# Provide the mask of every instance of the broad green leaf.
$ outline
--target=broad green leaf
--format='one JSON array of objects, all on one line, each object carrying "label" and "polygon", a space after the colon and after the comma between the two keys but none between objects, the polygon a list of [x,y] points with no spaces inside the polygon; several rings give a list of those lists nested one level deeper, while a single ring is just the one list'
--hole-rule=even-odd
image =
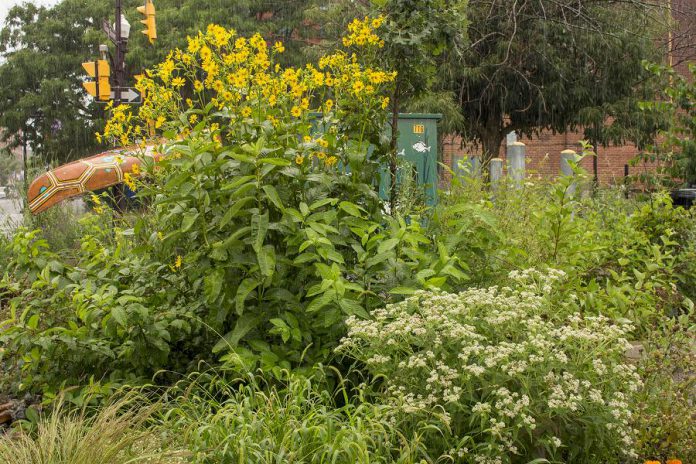
[{"label": "broad green leaf", "polygon": [[277,191],[274,186],[270,185],[264,185],[262,188],[266,194],[268,198],[281,212],[284,211],[284,207]]},{"label": "broad green leaf", "polygon": [[127,316],[125,311],[123,307],[121,306],[116,306],[112,308],[111,313],[112,317],[120,326],[125,327],[127,323]]},{"label": "broad green leaf", "polygon": [[181,228],[180,231],[183,232],[187,232],[193,225],[198,217],[198,213],[196,212],[188,212],[183,215]]},{"label": "broad green leaf", "polygon": [[378,254],[382,254],[393,249],[394,248],[399,244],[400,240],[397,238],[392,238],[386,240],[379,245],[377,250]]},{"label": "broad green leaf", "polygon": [[224,227],[234,218],[238,216],[242,208],[248,203],[253,200],[253,197],[245,197],[235,202],[225,213],[220,221],[219,227]]},{"label": "broad green leaf", "polygon": [[257,259],[261,273],[264,277],[268,277],[272,275],[275,269],[276,259],[275,254],[275,250],[273,246],[269,244],[264,246],[258,254],[257,252]]},{"label": "broad green leaf", "polygon": [[224,268],[217,268],[207,274],[204,279],[204,295],[208,304],[212,304],[216,301],[220,294],[224,280],[225,272]]},{"label": "broad green leaf", "polygon": [[235,298],[235,307],[237,314],[242,315],[244,311],[245,300],[246,300],[252,291],[256,289],[259,284],[255,279],[249,278],[245,278],[240,284],[237,290]]},{"label": "broad green leaf", "polygon": [[357,205],[346,201],[342,201],[339,205],[340,209],[344,210],[347,213],[355,217],[362,217],[360,209]]},{"label": "broad green leaf", "polygon": [[240,316],[237,321],[233,330],[229,332],[219,341],[216,344],[212,349],[213,353],[217,353],[226,348],[236,348],[240,340],[249,332],[258,326],[260,320],[258,316],[251,313],[247,313]]},{"label": "broad green leaf", "polygon": [[263,214],[257,215],[252,219],[252,234],[254,238],[253,247],[257,254],[260,253],[264,243],[268,228],[269,216],[267,210]]}]

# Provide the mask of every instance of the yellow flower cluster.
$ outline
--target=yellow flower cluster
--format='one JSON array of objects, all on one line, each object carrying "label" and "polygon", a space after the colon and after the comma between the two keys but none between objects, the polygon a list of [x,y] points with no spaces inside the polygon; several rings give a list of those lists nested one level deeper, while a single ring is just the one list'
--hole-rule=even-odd
[{"label": "yellow flower cluster", "polygon": [[381,48],[384,46],[384,41],[374,32],[380,28],[384,21],[384,17],[382,16],[372,19],[367,16],[362,20],[355,18],[348,26],[349,34],[343,38],[343,45],[347,47],[355,45],[359,47],[371,45],[372,46],[377,46]]},{"label": "yellow flower cluster", "polygon": [[[311,132],[311,112],[331,113],[337,119],[373,114],[387,108],[389,99],[385,96],[397,74],[379,69],[361,66],[357,54],[338,51],[321,58],[316,65],[309,64],[300,68],[283,68],[273,60],[285,50],[281,41],[269,44],[258,33],[248,38],[237,36],[236,31],[212,24],[204,32],[188,38],[187,48],[170,51],[164,61],[138,78],[136,88],[143,94],[143,104],[137,108],[136,118],[124,104],[114,109],[102,136],[111,142],[125,145],[161,131],[180,140],[194,134],[207,134],[218,146],[236,142],[235,133],[251,126],[263,126],[273,128],[292,127],[301,134]],[[320,137],[303,147],[302,140],[284,137],[293,152],[294,161],[304,169],[336,166],[340,160],[342,138],[334,134],[327,137]],[[353,21],[349,27],[348,42],[380,45],[375,32],[384,20],[380,18]],[[125,182],[134,190],[135,184],[131,175]],[[217,115],[227,115],[222,120]]]}]

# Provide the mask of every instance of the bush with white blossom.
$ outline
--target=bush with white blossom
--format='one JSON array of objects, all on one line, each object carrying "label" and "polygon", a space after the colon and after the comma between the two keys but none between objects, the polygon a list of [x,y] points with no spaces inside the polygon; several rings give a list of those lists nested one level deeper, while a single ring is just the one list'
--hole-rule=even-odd
[{"label": "bush with white blossom", "polygon": [[404,301],[373,312],[371,321],[352,317],[347,321],[348,333],[337,350],[364,363],[372,375],[383,377],[387,396],[399,413],[393,420],[437,421],[445,462],[480,463],[526,463],[539,458],[554,462],[593,463],[630,462],[635,456],[633,445],[635,432],[629,427],[631,416],[630,397],[642,384],[633,366],[624,361],[629,344],[626,338],[631,329],[628,322],[616,322],[602,316],[585,316],[551,305],[549,297],[555,283],[564,277],[562,271],[527,271],[511,273],[514,287],[471,288],[458,294],[419,292]]}]

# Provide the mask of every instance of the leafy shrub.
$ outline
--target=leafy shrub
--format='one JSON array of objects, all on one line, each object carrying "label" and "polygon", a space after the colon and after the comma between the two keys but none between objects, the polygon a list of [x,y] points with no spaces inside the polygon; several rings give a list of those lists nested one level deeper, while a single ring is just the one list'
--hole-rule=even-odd
[{"label": "leafy shrub", "polygon": [[696,341],[693,336],[694,328],[688,317],[684,316],[678,319],[665,320],[642,345],[643,353],[638,363],[639,373],[644,380],[644,385],[639,391],[637,399],[637,408],[633,423],[638,432],[637,447],[641,456],[650,459],[666,460],[679,457],[684,463],[696,461],[696,416],[693,406],[693,400],[696,393]]},{"label": "leafy shrub", "polygon": [[627,456],[635,456],[630,398],[642,383],[634,367],[625,363],[624,354],[629,344],[625,338],[632,328],[627,322],[614,322],[604,316],[583,316],[549,304],[547,297],[563,273],[551,270],[544,274],[531,270],[513,274],[516,287],[471,288],[458,294],[421,292],[403,302],[373,312],[374,320],[348,319],[348,335],[337,349],[365,364],[369,372],[384,379],[385,394],[402,413],[401,421],[433,420],[445,438],[441,443],[436,433],[427,441],[441,452],[461,457],[461,462],[526,463],[534,459],[580,463],[623,462]]},{"label": "leafy shrub", "polygon": [[[366,318],[371,309],[420,288],[444,288],[467,279],[460,261],[440,241],[426,234],[419,219],[385,215],[376,191],[381,152],[379,139],[385,120],[383,89],[393,80],[393,74],[360,65],[357,56],[338,51],[322,58],[317,66],[283,69],[273,64],[283,48],[279,42],[269,49],[262,37],[237,38],[234,31],[211,25],[206,33],[190,38],[187,51],[176,50],[138,83],[147,98],[134,116],[125,105],[115,108],[102,136],[116,143],[137,142],[149,131],[164,130],[156,166],[144,159],[142,182],[129,175],[124,180],[139,193],[146,211],[130,225],[112,221],[108,208],[94,207],[97,215],[85,221],[79,249],[63,260],[37,232],[22,231],[6,246],[10,258],[1,287],[6,292],[8,313],[0,338],[7,348],[0,356],[20,380],[22,389],[39,390],[53,396],[63,387],[88,384],[107,391],[125,382],[141,382],[160,370],[188,372],[215,358],[242,371],[260,367],[279,375],[284,369],[304,367],[329,360],[336,343],[345,332],[344,319],[351,314]],[[380,22],[369,22],[371,31]]]}]

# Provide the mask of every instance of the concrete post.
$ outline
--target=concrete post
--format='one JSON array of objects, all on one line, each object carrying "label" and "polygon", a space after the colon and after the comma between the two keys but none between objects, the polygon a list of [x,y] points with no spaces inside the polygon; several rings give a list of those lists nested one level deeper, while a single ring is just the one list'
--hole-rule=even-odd
[{"label": "concrete post", "polygon": [[[574,173],[570,163],[571,161],[573,162],[577,161],[578,157],[577,153],[574,150],[568,149],[561,152],[560,165],[561,174],[564,176],[574,176]],[[575,194],[576,187],[576,183],[573,183],[568,189],[568,194],[572,196]]]},{"label": "concrete post", "polygon": [[526,175],[525,168],[526,170],[526,145],[521,142],[513,142],[508,145],[506,155],[508,162],[508,175],[513,181],[516,187],[520,188]]},{"label": "concrete post", "polygon": [[490,169],[490,179],[491,185],[495,188],[498,183],[502,180],[503,176],[503,160],[499,158],[494,158],[490,160],[489,171]]},{"label": "concrete post", "polygon": [[562,175],[571,176],[574,174],[569,161],[575,162],[577,159],[577,154],[574,150],[569,149],[561,151],[560,167]]}]

